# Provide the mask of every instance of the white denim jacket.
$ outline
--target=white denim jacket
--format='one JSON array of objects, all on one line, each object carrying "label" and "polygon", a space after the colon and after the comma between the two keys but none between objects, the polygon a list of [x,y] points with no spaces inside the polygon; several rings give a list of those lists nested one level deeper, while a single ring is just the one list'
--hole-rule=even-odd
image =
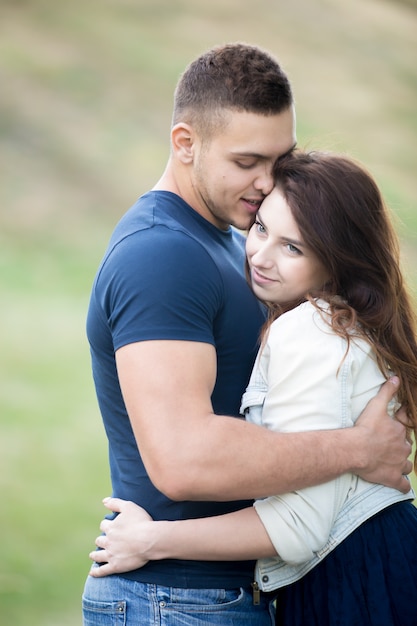
[{"label": "white denim jacket", "polygon": [[[247,420],[271,429],[286,432],[344,428],[352,426],[370,399],[374,396],[385,379],[375,362],[371,346],[362,339],[352,338],[348,352],[346,340],[334,333],[324,318],[326,313],[321,314],[313,304],[307,302],[282,315],[271,325],[266,343],[258,355],[248,387],[242,399],[241,411]],[[396,502],[415,498],[412,490],[406,495],[394,489],[369,483],[352,474],[346,474],[328,483],[256,501],[254,505],[270,537],[279,557],[258,560],[256,568],[256,580],[263,591],[270,591],[298,580],[316,565],[360,524],[381,510]],[[320,307],[327,310],[327,303],[319,301]]]}]

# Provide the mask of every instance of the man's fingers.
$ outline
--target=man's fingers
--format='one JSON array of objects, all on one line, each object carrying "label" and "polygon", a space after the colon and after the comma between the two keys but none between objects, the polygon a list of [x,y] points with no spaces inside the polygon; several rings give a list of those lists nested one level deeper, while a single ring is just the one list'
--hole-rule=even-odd
[{"label": "man's fingers", "polygon": [[399,377],[393,376],[384,383],[381,387],[376,397],[377,397],[384,403],[388,404],[398,390],[399,384]]},{"label": "man's fingers", "polygon": [[410,425],[411,427],[412,423],[410,419],[409,421],[406,408],[402,406],[395,412],[395,416],[397,420],[401,423],[405,425]]},{"label": "man's fingers", "polygon": [[405,463],[403,473],[399,481],[399,485],[392,485],[403,493],[407,493],[410,491],[411,487],[409,479],[408,480],[407,475],[411,473],[413,469],[413,463],[408,459]]},{"label": "man's fingers", "polygon": [[408,417],[407,411],[404,407],[400,407],[399,411],[396,411],[395,416],[396,420],[404,426],[406,430],[406,439],[411,445],[413,442],[413,438],[414,426],[413,422],[409,416]]},{"label": "man's fingers", "polygon": [[404,476],[401,479],[399,484],[397,488],[398,488],[398,490],[405,494],[406,494],[410,491],[411,487],[409,480]]}]

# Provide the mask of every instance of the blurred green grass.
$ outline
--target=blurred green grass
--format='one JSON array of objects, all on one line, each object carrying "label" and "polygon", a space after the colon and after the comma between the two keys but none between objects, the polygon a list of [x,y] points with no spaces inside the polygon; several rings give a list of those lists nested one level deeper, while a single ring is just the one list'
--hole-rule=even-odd
[{"label": "blurred green grass", "polygon": [[299,145],[348,151],[367,165],[379,182],[392,209],[404,250],[404,264],[414,291],[417,287],[417,199],[416,37],[417,15],[415,2],[308,0],[279,1],[213,0],[208,4],[189,0],[91,0],[57,4],[49,0],[12,0],[0,3],[0,76],[3,94],[0,103],[0,282],[3,322],[0,333],[0,430],[0,483],[3,495],[0,518],[4,538],[0,563],[0,611],[5,624],[39,626],[80,624],[80,594],[89,565],[88,556],[103,511],[99,499],[109,493],[106,445],[94,396],[84,324],[91,282],[114,223],[138,195],[156,183],[168,155],[168,140],[173,88],[184,66],[204,49],[220,42],[242,40],[264,46],[279,58],[291,77],[297,99]]}]

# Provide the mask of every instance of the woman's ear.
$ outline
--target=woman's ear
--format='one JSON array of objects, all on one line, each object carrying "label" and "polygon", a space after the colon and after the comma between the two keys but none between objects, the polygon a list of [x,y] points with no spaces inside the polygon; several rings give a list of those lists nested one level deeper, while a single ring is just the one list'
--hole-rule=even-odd
[{"label": "woman's ear", "polygon": [[171,143],[173,155],[183,163],[188,164],[192,163],[194,158],[194,150],[195,132],[189,124],[183,123],[178,123],[171,129]]}]

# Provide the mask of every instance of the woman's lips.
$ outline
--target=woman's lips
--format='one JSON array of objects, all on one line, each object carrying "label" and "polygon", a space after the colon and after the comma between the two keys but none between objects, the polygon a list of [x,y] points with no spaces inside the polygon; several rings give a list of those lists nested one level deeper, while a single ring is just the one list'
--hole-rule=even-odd
[{"label": "woman's lips", "polygon": [[277,282],[273,279],[267,277],[260,273],[254,268],[252,268],[251,272],[252,280],[258,284],[266,284],[274,282]]}]

